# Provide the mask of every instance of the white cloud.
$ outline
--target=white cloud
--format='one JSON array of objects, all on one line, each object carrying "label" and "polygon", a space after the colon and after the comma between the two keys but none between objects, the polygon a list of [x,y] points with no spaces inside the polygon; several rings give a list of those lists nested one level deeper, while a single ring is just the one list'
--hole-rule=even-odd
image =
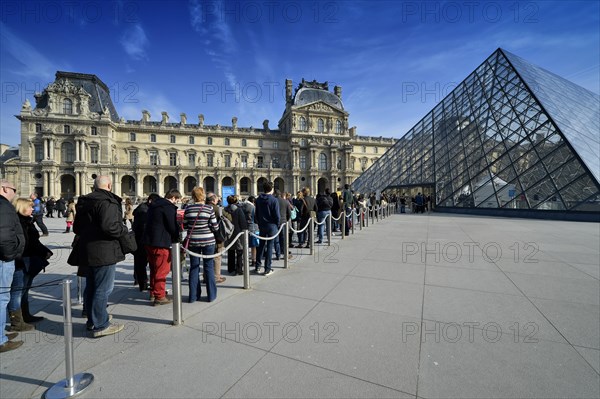
[{"label": "white cloud", "polygon": [[[230,60],[235,58],[238,47],[237,42],[230,27],[222,17],[218,13],[207,15],[202,11],[204,7],[198,0],[191,0],[189,9],[192,28],[202,37],[206,47],[205,52],[214,64],[221,69],[228,84],[232,87],[239,83],[232,64]],[[220,9],[223,7],[223,2],[216,2],[210,5]]]},{"label": "white cloud", "polygon": [[[54,73],[61,68],[47,58],[32,45],[14,34],[4,23],[0,22],[0,46],[4,54],[8,53],[17,63],[18,67],[11,68],[11,70],[3,70],[3,75],[7,72],[18,76],[39,79],[43,79],[47,82],[53,80]],[[3,62],[3,69],[7,65],[6,58]]]},{"label": "white cloud", "polygon": [[149,44],[146,34],[143,28],[139,24],[135,24],[129,29],[125,31],[120,41],[121,44],[128,55],[135,60],[147,60],[148,56],[146,50]]}]

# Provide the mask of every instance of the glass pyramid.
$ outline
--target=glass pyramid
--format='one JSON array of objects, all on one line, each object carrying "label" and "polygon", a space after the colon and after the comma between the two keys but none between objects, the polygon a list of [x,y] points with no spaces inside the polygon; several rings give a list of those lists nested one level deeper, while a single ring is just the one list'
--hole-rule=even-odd
[{"label": "glass pyramid", "polygon": [[573,211],[600,212],[600,96],[530,63],[502,49],[498,49],[351,185],[356,192],[366,193],[388,189],[414,187],[430,187],[432,200],[437,208],[480,208],[519,209],[541,211]]}]

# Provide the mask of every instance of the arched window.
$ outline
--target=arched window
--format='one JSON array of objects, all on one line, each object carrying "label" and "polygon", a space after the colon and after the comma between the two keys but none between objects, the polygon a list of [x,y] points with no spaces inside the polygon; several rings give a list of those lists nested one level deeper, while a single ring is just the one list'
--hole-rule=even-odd
[{"label": "arched window", "polygon": [[306,119],[305,117],[301,116],[299,120],[299,130],[301,131],[305,131],[307,130],[307,126]]},{"label": "arched window", "polygon": [[192,144],[191,145],[195,144],[195,140],[194,136],[189,136],[188,140],[188,144]]},{"label": "arched window", "polygon": [[63,100],[63,113],[66,114],[72,114],[72,100],[71,100],[67,98]]},{"label": "arched window", "polygon": [[247,145],[247,141],[246,139],[242,139],[241,142],[242,147],[246,147]]},{"label": "arched window", "polygon": [[318,121],[317,127],[317,131],[320,133],[324,132],[324,123],[323,119],[319,118]]},{"label": "arched window", "polygon": [[342,125],[341,121],[337,120],[336,123],[336,133],[338,133],[338,134],[342,133]]},{"label": "arched window", "polygon": [[325,153],[321,153],[319,157],[319,170],[320,170],[324,171],[328,169],[327,162],[327,156]]}]

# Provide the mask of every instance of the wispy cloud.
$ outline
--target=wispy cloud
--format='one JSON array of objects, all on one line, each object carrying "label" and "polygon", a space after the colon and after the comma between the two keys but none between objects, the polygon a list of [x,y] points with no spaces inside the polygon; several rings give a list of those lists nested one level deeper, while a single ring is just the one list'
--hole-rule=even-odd
[{"label": "wispy cloud", "polygon": [[[53,62],[47,58],[31,44],[14,34],[4,23],[0,22],[0,44],[2,49],[2,53],[10,56],[16,61],[15,66],[9,70],[5,70],[2,72],[8,72],[17,76],[30,78],[41,79],[48,81],[52,80],[54,73],[60,68]],[[5,58],[2,64],[8,65]]]},{"label": "wispy cloud", "polygon": [[148,60],[148,56],[146,50],[149,44],[148,39],[144,30],[139,24],[134,24],[131,28],[126,30],[121,39],[120,42],[123,47],[125,51],[129,56],[135,60]]},{"label": "wispy cloud", "polygon": [[[191,0],[189,9],[191,26],[203,39],[206,54],[209,56],[210,60],[222,70],[226,80],[232,88],[239,82],[234,72],[234,68],[230,60],[233,59],[238,48],[237,42],[230,27],[224,19],[218,14],[209,14],[205,13],[205,6],[197,0]],[[214,5],[219,9],[224,7],[222,2],[215,2]]]}]

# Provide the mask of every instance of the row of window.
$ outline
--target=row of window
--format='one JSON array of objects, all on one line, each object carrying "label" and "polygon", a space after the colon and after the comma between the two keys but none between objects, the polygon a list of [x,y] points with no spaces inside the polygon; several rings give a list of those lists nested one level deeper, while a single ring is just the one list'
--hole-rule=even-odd
[{"label": "row of window", "polygon": [[[71,134],[71,125],[63,125],[63,134]],[[132,132],[129,135],[129,141],[133,142],[137,141],[137,134]],[[97,136],[98,134],[96,126],[91,126],[91,136]],[[176,135],[169,135],[169,141],[172,145],[176,143]],[[196,144],[194,136],[188,136],[188,144],[192,145]],[[279,141],[272,141],[272,149],[279,149]],[[150,142],[155,143],[157,142],[156,134],[150,134]],[[41,132],[42,128],[42,124],[36,122],[36,132]],[[230,146],[231,142],[229,138],[224,138],[224,146]],[[213,145],[213,137],[207,137],[207,145]],[[247,139],[241,139],[241,147],[247,147]],[[258,147],[263,148],[264,144],[262,139],[258,139]],[[302,139],[300,144],[304,146],[308,145],[306,139]],[[362,152],[367,153],[367,147],[362,145]],[[378,146],[373,148],[374,153],[378,153]]]},{"label": "row of window", "polygon": [[[132,131],[129,135],[129,141],[133,142],[137,141],[137,134]],[[174,144],[178,141],[176,135],[169,135],[169,143]],[[188,144],[192,145],[196,144],[195,136],[188,136]],[[150,134],[150,142],[155,143],[157,142],[157,138],[156,134]],[[241,146],[246,148],[248,144],[247,139],[243,138],[241,141]],[[207,137],[206,145],[213,145],[213,141],[214,141],[212,137]],[[231,142],[230,138],[224,138],[224,146],[230,146]],[[277,149],[279,148],[279,142],[273,140],[272,144],[272,148]],[[262,139],[258,139],[258,147],[263,148],[264,144]]]},{"label": "row of window", "polygon": [[[308,126],[307,119],[303,116],[302,115],[299,119],[299,130],[302,131],[308,131]],[[317,121],[317,132],[322,133],[325,131],[325,123],[323,119],[320,117]],[[342,132],[342,122],[338,120],[336,120],[335,127],[335,133],[341,134]]]}]

